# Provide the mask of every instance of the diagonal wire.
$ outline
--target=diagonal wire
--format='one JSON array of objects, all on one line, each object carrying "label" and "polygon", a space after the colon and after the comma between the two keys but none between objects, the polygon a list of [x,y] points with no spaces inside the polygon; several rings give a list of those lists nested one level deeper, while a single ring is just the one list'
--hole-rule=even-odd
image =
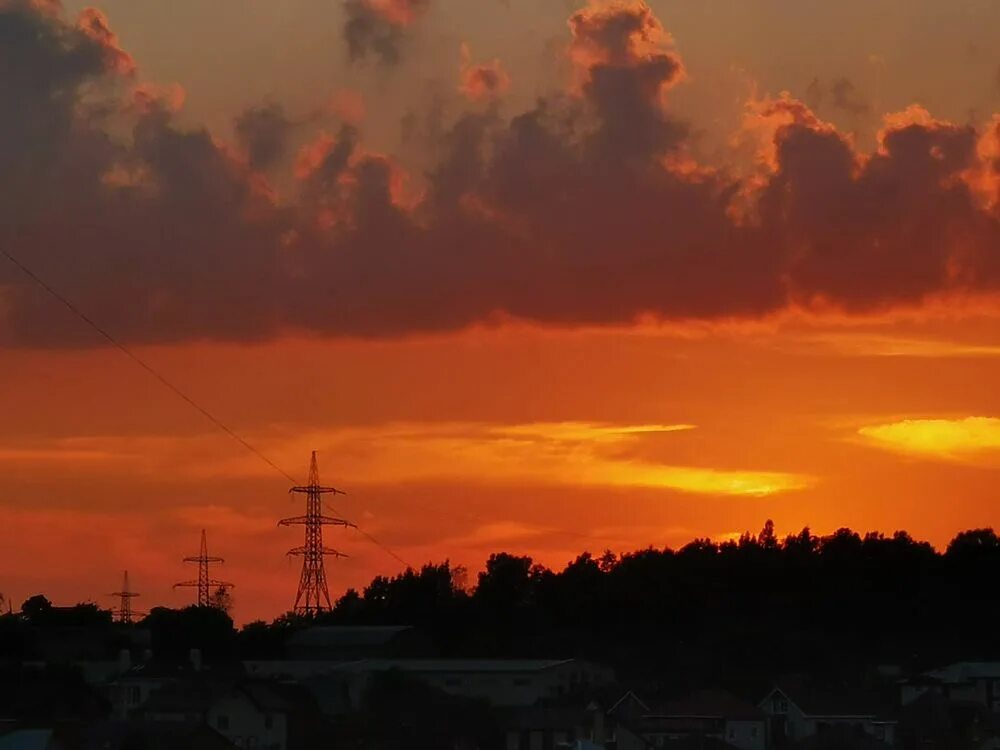
[{"label": "diagonal wire", "polygon": [[109,342],[172,392],[200,413],[213,424],[290,481],[295,482],[294,478],[218,418],[191,398],[187,394],[161,374],[133,351],[118,340],[21,262],[4,249],[0,247],[0,253],[53,297],[61,303]]},{"label": "diagonal wire", "polygon": [[[201,414],[221,431],[236,441],[251,453],[293,484],[298,484],[296,479],[217,417],[193,399],[95,321],[4,248],[0,247],[0,253],[23,273],[125,355],[178,397]],[[390,548],[362,529],[356,526],[356,530],[363,536],[399,562],[408,568],[412,567]]]}]

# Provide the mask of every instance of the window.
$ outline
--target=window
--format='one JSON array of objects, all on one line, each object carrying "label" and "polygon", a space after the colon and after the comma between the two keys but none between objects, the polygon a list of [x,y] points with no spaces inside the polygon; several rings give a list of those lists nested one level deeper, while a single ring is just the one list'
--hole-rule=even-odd
[{"label": "window", "polygon": [[230,727],[229,716],[221,714],[217,716],[216,722],[217,728],[221,731],[228,731]]},{"label": "window", "polygon": [[772,709],[774,714],[782,715],[788,713],[788,701],[783,695],[775,695],[772,700]]}]

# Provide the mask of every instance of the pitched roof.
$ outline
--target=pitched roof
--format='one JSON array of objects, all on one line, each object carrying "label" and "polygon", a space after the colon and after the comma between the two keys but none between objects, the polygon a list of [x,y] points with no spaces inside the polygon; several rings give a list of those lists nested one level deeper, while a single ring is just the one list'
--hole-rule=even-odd
[{"label": "pitched roof", "polygon": [[290,704],[277,689],[264,682],[251,680],[235,683],[228,681],[188,680],[167,685],[153,692],[141,709],[144,714],[190,714],[207,712],[218,700],[237,693],[246,697],[259,711],[273,713],[286,713],[291,709]]},{"label": "pitched roof", "polygon": [[146,702],[141,706],[140,710],[144,715],[157,714],[198,714],[208,710],[213,701],[219,697],[226,689],[222,686],[209,683],[205,681],[186,681],[170,683],[152,692]]},{"label": "pitched roof", "polygon": [[324,648],[335,647],[365,647],[385,645],[403,633],[415,631],[412,626],[314,626],[294,633],[287,639],[286,644],[291,646]]},{"label": "pitched roof", "polygon": [[539,672],[572,663],[572,659],[553,660],[537,659],[367,659],[330,665],[331,671],[360,672],[372,672],[398,670],[403,672],[440,673],[522,673]]},{"label": "pitched roof", "polygon": [[664,750],[737,750],[734,746],[718,738],[709,736],[690,735],[683,738],[666,740],[661,746]]},{"label": "pitched roof", "polygon": [[813,717],[869,717],[874,718],[885,711],[878,696],[862,690],[845,690],[819,685],[807,678],[800,676],[782,677],[758,706],[763,706],[775,691],[779,691],[807,715]]},{"label": "pitched roof", "polygon": [[847,725],[831,726],[828,730],[813,735],[797,742],[790,746],[795,750],[889,750],[890,745],[871,736],[858,731],[853,727]]},{"label": "pitched roof", "polygon": [[238,685],[237,690],[247,696],[260,711],[272,713],[284,713],[289,711],[291,707],[289,702],[273,688],[266,684],[258,681],[249,681]]},{"label": "pitched roof", "polygon": [[697,717],[736,720],[764,720],[765,716],[759,709],[747,701],[723,690],[715,689],[695,691],[682,699],[664,701],[651,707],[647,714],[668,717]]},{"label": "pitched roof", "polygon": [[13,731],[0,737],[0,750],[46,750],[51,746],[53,732],[49,730],[35,729],[24,729]]},{"label": "pitched roof", "polygon": [[542,730],[564,730],[587,725],[590,714],[586,708],[578,706],[553,706],[537,705],[508,712],[502,724],[507,729]]},{"label": "pitched roof", "polygon": [[235,746],[222,735],[203,725],[195,726],[179,722],[120,721],[109,721],[87,726],[83,731],[78,746],[82,750],[112,750],[132,746],[136,740],[141,740],[142,746],[151,750],[175,750],[180,747],[190,750],[229,750]]},{"label": "pitched roof", "polygon": [[923,676],[951,683],[956,682],[963,682],[978,679],[1000,678],[1000,662],[958,662],[938,669],[925,672]]}]

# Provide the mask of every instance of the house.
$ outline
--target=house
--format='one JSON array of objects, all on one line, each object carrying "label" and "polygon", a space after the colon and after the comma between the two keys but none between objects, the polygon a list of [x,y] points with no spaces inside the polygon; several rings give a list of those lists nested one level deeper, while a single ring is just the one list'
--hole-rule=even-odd
[{"label": "house", "polygon": [[750,703],[722,690],[700,690],[680,699],[654,701],[641,699],[633,693],[628,693],[613,706],[609,714],[626,724],[655,748],[683,747],[692,743],[692,747],[712,746],[733,748],[737,750],[765,750],[767,746],[767,717],[762,711]]},{"label": "house", "polygon": [[846,724],[838,724],[832,726],[828,729],[795,742],[790,746],[795,750],[889,750],[891,746],[856,727]]},{"label": "house", "polygon": [[919,747],[928,750],[954,750],[958,748],[986,748],[1000,739],[1000,715],[993,713],[981,703],[951,700],[938,692],[927,691],[901,708],[897,733],[897,744],[907,747]]},{"label": "house", "polygon": [[431,643],[414,628],[409,626],[314,626],[293,633],[285,642],[285,652],[288,658],[294,660],[355,661],[360,659],[429,656]]},{"label": "house", "polygon": [[322,734],[325,726],[320,720],[319,710],[311,694],[301,686],[270,681],[214,677],[203,675],[169,684],[154,693],[134,715],[136,719],[164,725],[207,726],[237,747],[249,750],[291,750],[313,746],[316,736]]},{"label": "house", "polygon": [[190,725],[176,722],[128,721],[113,720],[87,726],[68,742],[68,750],[131,750],[138,747],[147,750],[176,750],[180,748],[187,750],[235,750],[236,746],[221,735],[204,725]]},{"label": "house", "polygon": [[152,723],[196,726],[204,724],[210,727],[237,747],[251,747],[263,750],[284,750],[287,746],[287,704],[262,686],[232,685],[202,680],[186,680],[165,686],[153,694],[137,714],[138,718]]},{"label": "house", "polygon": [[56,739],[52,730],[46,729],[18,729],[0,735],[0,750],[64,750],[65,746]]},{"label": "house", "polygon": [[373,675],[390,672],[399,672],[452,695],[485,700],[495,707],[527,706],[614,682],[613,670],[592,663],[573,659],[556,660],[534,659],[367,659],[352,662],[306,661],[253,661],[244,663],[248,675],[305,682],[315,687],[327,682],[332,686],[327,692],[337,695],[339,706],[346,702],[352,708],[359,707]]},{"label": "house", "polygon": [[824,690],[801,678],[786,678],[773,688],[757,706],[768,718],[768,737],[772,747],[783,748],[810,737],[846,727],[855,735],[864,735],[890,746],[894,746],[897,721],[889,713],[878,698],[861,692],[854,693]]},{"label": "house", "polygon": [[104,692],[112,707],[112,717],[119,720],[127,719],[144,706],[153,694],[168,686],[174,685],[192,676],[195,671],[191,665],[185,664],[162,663],[150,661],[130,667],[109,681],[104,687]]},{"label": "house", "polygon": [[912,703],[922,695],[929,692],[938,694],[950,701],[972,703],[984,706],[991,712],[1000,713],[1000,662],[959,662],[938,669],[929,671],[900,683],[900,703],[905,706]]},{"label": "house", "polygon": [[265,684],[248,682],[240,685],[216,697],[206,712],[206,723],[238,747],[248,750],[286,750],[289,746],[289,718],[293,708],[279,693]]},{"label": "house", "polygon": [[649,750],[649,743],[630,728],[619,722],[595,701],[584,704],[579,703],[531,706],[507,711],[501,722],[505,750],[567,750],[584,747],[594,750]]}]

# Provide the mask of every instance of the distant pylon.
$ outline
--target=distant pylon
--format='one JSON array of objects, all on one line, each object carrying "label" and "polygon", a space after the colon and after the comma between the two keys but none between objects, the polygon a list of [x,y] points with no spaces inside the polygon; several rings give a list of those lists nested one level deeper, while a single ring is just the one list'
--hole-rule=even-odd
[{"label": "distant pylon", "polygon": [[139,596],[141,594],[130,591],[128,571],[126,569],[124,573],[122,589],[118,592],[114,592],[110,595],[120,599],[120,602],[117,614],[117,621],[123,624],[131,624],[133,621],[133,616],[141,614],[132,610],[131,599]]},{"label": "distant pylon", "polygon": [[234,584],[210,578],[209,571],[209,564],[216,563],[223,563],[224,559],[220,557],[211,557],[208,553],[206,533],[203,528],[201,535],[200,555],[183,558],[185,562],[198,563],[198,579],[174,584],[174,588],[181,587],[197,587],[198,593],[198,606],[203,607],[211,606],[210,587],[218,587],[233,588]]},{"label": "distant pylon", "polygon": [[336,550],[323,546],[322,527],[328,525],[355,527],[352,523],[342,519],[322,515],[322,495],[327,494],[345,494],[332,487],[324,487],[320,485],[316,451],[312,453],[307,485],[292,487],[288,492],[306,495],[306,515],[280,520],[279,526],[305,525],[305,545],[289,550],[287,554],[303,557],[303,564],[293,610],[298,614],[313,615],[332,608],[324,565],[324,556],[347,557]]}]

